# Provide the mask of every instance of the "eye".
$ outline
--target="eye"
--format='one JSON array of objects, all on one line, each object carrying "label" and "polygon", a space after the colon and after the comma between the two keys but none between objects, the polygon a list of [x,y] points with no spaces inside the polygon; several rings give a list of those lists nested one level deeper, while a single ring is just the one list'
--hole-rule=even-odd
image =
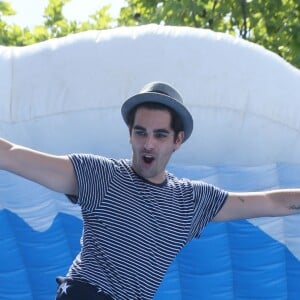
[{"label": "eye", "polygon": [[155,138],[159,139],[163,139],[167,138],[169,134],[165,132],[157,132],[154,134]]},{"label": "eye", "polygon": [[141,137],[145,137],[146,135],[146,131],[138,129],[135,129],[134,132],[135,135]]}]

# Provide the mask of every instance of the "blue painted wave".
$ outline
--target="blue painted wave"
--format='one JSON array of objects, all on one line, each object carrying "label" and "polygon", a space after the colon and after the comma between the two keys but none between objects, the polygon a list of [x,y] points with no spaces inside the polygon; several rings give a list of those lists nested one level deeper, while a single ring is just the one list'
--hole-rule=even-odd
[{"label": "blue painted wave", "polygon": [[[243,299],[298,300],[300,293],[300,261],[282,244],[275,240],[247,221],[236,221],[225,223],[210,223],[204,231],[201,238],[190,243],[178,256],[169,269],[155,299],[206,299],[219,300]],[[49,300],[54,298],[56,288],[55,277],[66,273],[71,262],[80,249],[79,241],[82,229],[82,222],[78,218],[65,214],[58,214],[50,228],[43,232],[35,231],[17,215],[7,210],[0,210],[1,231],[0,238],[0,282],[0,300]]]},{"label": "blue painted wave", "polygon": [[71,262],[80,249],[80,239],[82,227],[82,221],[73,216],[62,214],[57,215],[51,227],[47,230],[43,232],[35,231],[17,215],[7,210],[0,210],[0,222],[1,226],[0,235],[0,300],[53,300],[55,295],[56,287],[55,277],[66,273]]},{"label": "blue painted wave", "polygon": [[300,262],[284,245],[273,239],[258,228],[247,221],[235,221],[224,223],[210,223],[204,231],[200,239],[192,241],[178,256],[169,270],[159,290],[155,299],[170,299],[179,300],[183,299],[228,300],[254,300],[258,299],[271,300],[299,300],[300,294]]}]

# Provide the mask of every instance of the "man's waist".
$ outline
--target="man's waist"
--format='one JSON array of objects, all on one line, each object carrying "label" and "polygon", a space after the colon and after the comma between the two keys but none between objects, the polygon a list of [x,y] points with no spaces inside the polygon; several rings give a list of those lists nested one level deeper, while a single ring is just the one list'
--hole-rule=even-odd
[{"label": "man's waist", "polygon": [[59,285],[57,292],[57,300],[64,299],[62,296],[67,295],[71,297],[75,300],[84,300],[88,299],[103,300],[113,300],[113,297],[105,290],[101,287],[96,286],[84,280],[80,279],[80,280],[69,277],[62,277],[60,276],[55,279]]}]

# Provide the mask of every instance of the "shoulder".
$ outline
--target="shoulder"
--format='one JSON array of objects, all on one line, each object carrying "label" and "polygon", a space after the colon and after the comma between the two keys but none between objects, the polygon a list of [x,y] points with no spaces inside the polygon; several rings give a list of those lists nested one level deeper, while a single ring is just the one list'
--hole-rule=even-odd
[{"label": "shoulder", "polygon": [[178,188],[182,190],[193,190],[193,184],[191,180],[187,178],[179,178],[177,177],[173,174],[168,172],[167,175],[167,183],[169,187]]},{"label": "shoulder", "polygon": [[84,154],[78,153],[76,154],[71,154],[68,156],[72,163],[76,173],[77,177],[84,174],[92,177],[99,176],[109,178],[113,176],[118,173],[131,173],[130,161],[123,159],[118,160],[98,155],[92,154]]},{"label": "shoulder", "polygon": [[124,167],[126,168],[130,166],[129,160],[123,159],[119,159],[119,160],[95,154],[83,153],[72,153],[74,154],[69,154],[68,157],[73,163],[73,164],[96,165],[100,165],[116,167]]},{"label": "shoulder", "polygon": [[187,187],[196,188],[202,187],[207,185],[208,184],[204,182],[199,180],[193,180],[184,177],[180,178],[169,172],[167,172],[167,178],[170,183],[175,183],[173,184],[179,185],[183,187]]},{"label": "shoulder", "polygon": [[221,193],[225,192],[223,190],[209,183],[199,180],[193,180],[186,178],[179,178],[170,173],[167,174],[168,182],[169,186],[179,187],[182,190],[187,190],[193,192],[196,197],[202,195],[221,192]]}]

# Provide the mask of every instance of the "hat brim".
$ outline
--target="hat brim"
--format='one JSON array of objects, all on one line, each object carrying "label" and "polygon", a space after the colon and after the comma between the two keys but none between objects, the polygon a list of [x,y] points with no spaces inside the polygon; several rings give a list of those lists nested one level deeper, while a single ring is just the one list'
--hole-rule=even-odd
[{"label": "hat brim", "polygon": [[181,103],[175,99],[166,95],[160,93],[150,92],[143,92],[145,93],[140,93],[133,96],[126,100],[122,106],[121,110],[122,116],[126,124],[128,124],[128,119],[130,111],[136,106],[145,103],[150,102],[159,103],[164,105],[170,108],[176,112],[182,120],[184,131],[184,137],[183,142],[185,142],[190,136],[192,132],[193,128],[193,120],[192,116],[186,107]]}]

